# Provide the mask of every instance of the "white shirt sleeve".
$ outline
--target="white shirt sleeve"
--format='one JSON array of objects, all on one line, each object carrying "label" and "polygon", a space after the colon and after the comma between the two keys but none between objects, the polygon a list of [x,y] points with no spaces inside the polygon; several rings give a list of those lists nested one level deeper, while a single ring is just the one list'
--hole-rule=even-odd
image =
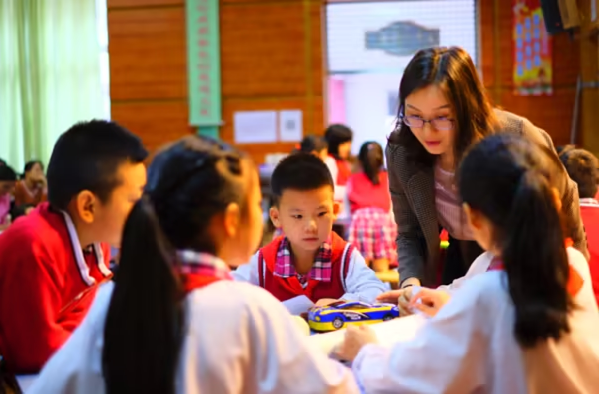
[{"label": "white shirt sleeve", "polygon": [[478,257],[474,260],[465,276],[456,279],[449,285],[443,285],[438,287],[437,290],[442,290],[450,293],[458,289],[464,285],[466,281],[474,277],[487,271],[489,267],[494,256],[488,252],[484,252]]},{"label": "white shirt sleeve", "polygon": [[105,394],[105,387],[102,369],[103,332],[106,315],[108,311],[112,294],[115,284],[111,281],[100,286],[92,305],[85,318],[81,324],[62,347],[51,357],[33,383],[24,391],[29,394],[49,394],[70,393]]},{"label": "white shirt sleeve", "polygon": [[333,179],[334,184],[336,183],[338,172],[337,164],[334,158],[330,156],[328,156],[324,161],[330,172]]},{"label": "white shirt sleeve", "polygon": [[[241,283],[217,284],[210,293],[196,295],[196,311],[192,327],[198,328],[188,339],[182,365],[184,365],[185,389],[178,392],[213,393],[285,394],[316,393],[329,393],[334,394],[359,393],[351,371],[339,363],[331,359],[308,341],[308,337],[302,334],[291,316],[280,302],[263,289]],[[218,317],[218,321],[208,324],[207,319]],[[213,301],[217,297],[220,301]]]},{"label": "white shirt sleeve", "polygon": [[253,255],[248,263],[240,266],[234,271],[231,272],[233,278],[237,281],[243,282],[247,282],[255,285],[259,285],[259,273],[258,269],[259,251]]},{"label": "white shirt sleeve", "polygon": [[485,331],[489,324],[482,324],[481,318],[488,318],[477,313],[476,305],[478,300],[476,292],[461,291],[432,319],[420,329],[412,340],[397,343],[391,347],[371,344],[364,347],[353,362],[353,369],[360,386],[368,393],[459,393],[478,392],[486,378],[486,363],[482,361],[485,357],[489,340]]},{"label": "white shirt sleeve", "polygon": [[346,289],[346,293],[340,298],[350,301],[360,301],[368,303],[373,303],[378,295],[386,291],[385,285],[377,277],[374,271],[367,266],[363,257],[358,250],[354,249],[349,262],[348,272],[345,279]]}]

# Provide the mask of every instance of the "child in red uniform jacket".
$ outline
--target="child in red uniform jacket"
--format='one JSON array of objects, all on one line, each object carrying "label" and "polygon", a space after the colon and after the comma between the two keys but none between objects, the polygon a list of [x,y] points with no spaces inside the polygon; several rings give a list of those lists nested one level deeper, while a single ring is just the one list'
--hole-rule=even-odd
[{"label": "child in red uniform jacket", "polygon": [[587,237],[588,248],[590,255],[590,259],[589,264],[593,288],[598,304],[599,292],[599,205],[596,197],[598,192],[599,172],[599,163],[597,158],[591,153],[583,149],[570,148],[572,149],[566,149],[561,153],[560,158],[564,165],[570,177],[577,183],[579,192],[581,217]]},{"label": "child in red uniform jacket", "polygon": [[352,216],[349,241],[357,247],[375,272],[385,272],[392,266],[397,266],[396,247],[395,243],[397,228],[391,213],[391,200],[389,189],[387,172],[383,169],[384,161],[383,148],[376,142],[365,142],[359,152],[359,161],[363,170],[351,176],[348,182],[348,200],[350,205]]},{"label": "child in red uniform jacket", "polygon": [[332,231],[332,226],[339,208],[333,198],[333,181],[329,170],[321,160],[310,154],[299,153],[282,160],[273,172],[271,184],[276,201],[270,212],[270,217],[276,227],[282,228],[285,235],[277,238],[251,258],[250,264],[242,266],[233,274],[236,279],[250,282],[266,289],[282,302],[296,297],[304,295],[320,306],[339,299],[373,302],[378,294],[385,290],[384,285],[367,266],[359,252]]},{"label": "child in red uniform jacket", "polygon": [[136,200],[141,196],[146,177],[143,161],[148,155],[139,139],[115,123],[102,121],[92,121],[74,125],[59,138],[54,148],[48,167],[49,203],[43,203],[27,216],[21,218],[0,236],[0,351],[11,371],[18,374],[38,372],[50,356],[64,343],[86,315],[99,284],[110,279],[111,273],[108,267],[110,253],[108,244],[118,245],[125,219]]}]

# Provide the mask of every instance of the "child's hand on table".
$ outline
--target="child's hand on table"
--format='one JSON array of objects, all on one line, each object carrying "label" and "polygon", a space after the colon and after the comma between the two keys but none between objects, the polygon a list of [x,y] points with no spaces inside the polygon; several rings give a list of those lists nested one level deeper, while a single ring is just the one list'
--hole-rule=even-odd
[{"label": "child's hand on table", "polygon": [[450,295],[444,291],[425,288],[421,288],[414,297],[410,300],[409,308],[413,308],[431,317],[435,316],[440,309],[449,301]]},{"label": "child's hand on table", "polygon": [[366,325],[359,326],[349,326],[346,331],[343,343],[339,345],[335,352],[335,356],[341,360],[348,361],[353,361],[363,347],[368,344],[374,344],[378,342],[374,331]]},{"label": "child's hand on table", "polygon": [[413,286],[409,286],[401,289],[394,290],[382,293],[376,299],[377,302],[397,304],[400,312],[400,317],[414,314],[410,308],[410,301],[412,297],[413,290]]},{"label": "child's hand on table", "polygon": [[322,307],[329,305],[340,300],[328,298],[322,298],[324,299],[319,299],[315,304],[315,306]]}]

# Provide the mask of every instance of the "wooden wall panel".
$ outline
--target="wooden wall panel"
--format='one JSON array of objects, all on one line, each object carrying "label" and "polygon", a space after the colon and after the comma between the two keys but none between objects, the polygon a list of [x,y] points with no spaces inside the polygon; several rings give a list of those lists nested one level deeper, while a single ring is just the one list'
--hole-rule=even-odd
[{"label": "wooden wall panel", "polygon": [[185,0],[107,0],[107,4],[109,9],[123,8],[144,8],[160,6],[181,5],[185,4]]},{"label": "wooden wall panel", "polygon": [[479,18],[479,52],[479,64],[485,86],[489,88],[493,86],[495,82],[495,72],[494,47],[495,42],[494,25],[494,10],[493,1],[480,1],[478,10]]},{"label": "wooden wall panel", "polygon": [[[307,98],[278,98],[258,100],[231,99],[224,101],[223,112],[224,125],[221,129],[221,138],[225,141],[230,142],[234,140],[234,126],[233,117],[235,112],[240,111],[285,110],[291,110],[298,109],[303,112],[303,127],[306,134],[318,134],[322,133],[323,125],[323,120],[322,116],[323,110],[322,105],[323,101],[321,96],[315,98],[313,108]],[[255,162],[260,163],[264,162],[264,156],[270,153],[285,153],[292,150],[294,143],[278,143],[274,144],[239,144],[238,146],[252,156]],[[316,114],[312,118],[307,114]]]},{"label": "wooden wall panel", "polygon": [[569,141],[575,98],[575,92],[577,77],[579,70],[579,43],[571,39],[568,34],[564,33],[553,36],[553,93],[549,96],[518,96],[513,94],[512,1],[496,0],[479,0],[481,65],[484,82],[490,96],[496,105],[507,110],[529,119],[536,125],[546,130],[553,139],[555,144],[563,144]]},{"label": "wooden wall panel", "polygon": [[148,101],[144,102],[139,102],[123,103],[112,106],[112,118],[127,128],[141,137],[144,143],[150,150],[154,150],[169,142],[194,132],[192,128],[188,126],[188,108],[187,101]]},{"label": "wooden wall panel", "polygon": [[306,66],[304,57],[303,4],[298,1],[294,2],[257,4],[223,4],[221,8],[221,42],[222,94],[225,99],[244,97],[254,98],[261,97],[288,97],[306,95]]},{"label": "wooden wall panel", "polygon": [[[296,109],[303,110],[303,134],[322,133],[324,128],[323,113],[323,87],[324,83],[322,19],[322,0],[223,0],[221,4],[221,54],[223,113],[222,139],[234,143],[233,124],[233,113],[239,111]],[[242,149],[250,153],[256,162],[262,163],[266,154],[277,152],[289,152],[295,144],[283,143],[239,145]]]},{"label": "wooden wall panel", "polygon": [[184,7],[176,6],[167,8],[109,10],[108,16],[109,26],[109,41],[111,81],[111,97],[113,101],[149,99],[176,99],[186,98],[186,75],[185,18]]},{"label": "wooden wall panel", "polygon": [[[580,137],[579,141],[584,148],[589,150],[598,156],[599,150],[599,92],[598,88],[599,70],[598,22],[598,20],[591,22],[591,2],[588,0],[579,0],[579,5],[582,17],[582,25],[579,36],[580,46],[580,67],[581,77],[584,83],[588,84],[592,82],[596,83],[595,87],[586,87],[582,93],[580,104]],[[598,5],[598,0],[596,0],[596,5]]]},{"label": "wooden wall panel", "polygon": [[503,89],[501,98],[502,108],[529,119],[532,123],[548,132],[552,138],[555,145],[561,145],[569,143],[573,110],[575,99],[575,88],[569,88],[555,89],[552,96],[541,96],[537,97],[527,96],[515,96],[510,89]]},{"label": "wooden wall panel", "polygon": [[108,0],[108,13],[111,104],[112,118],[140,136],[149,149],[153,150],[172,140],[194,131],[188,125],[188,106],[187,102],[185,16],[184,0]]}]

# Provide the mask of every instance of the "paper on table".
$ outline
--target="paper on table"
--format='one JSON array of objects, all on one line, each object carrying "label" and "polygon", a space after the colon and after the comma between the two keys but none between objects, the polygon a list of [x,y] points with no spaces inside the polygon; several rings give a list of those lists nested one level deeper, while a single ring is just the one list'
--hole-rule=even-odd
[{"label": "paper on table", "polygon": [[277,111],[243,111],[234,113],[234,139],[235,143],[272,143],[277,142]]},{"label": "paper on table", "polygon": [[[387,346],[397,342],[406,341],[413,339],[418,331],[426,321],[426,317],[420,314],[413,315],[384,322],[375,324],[369,326],[375,333],[380,344]],[[342,330],[310,336],[308,340],[324,352],[329,355],[337,345],[341,344],[344,338],[346,329]]]},{"label": "paper on table", "polygon": [[304,295],[301,295],[296,297],[289,299],[283,302],[284,305],[292,315],[299,315],[306,312],[315,305],[309,298]]}]

